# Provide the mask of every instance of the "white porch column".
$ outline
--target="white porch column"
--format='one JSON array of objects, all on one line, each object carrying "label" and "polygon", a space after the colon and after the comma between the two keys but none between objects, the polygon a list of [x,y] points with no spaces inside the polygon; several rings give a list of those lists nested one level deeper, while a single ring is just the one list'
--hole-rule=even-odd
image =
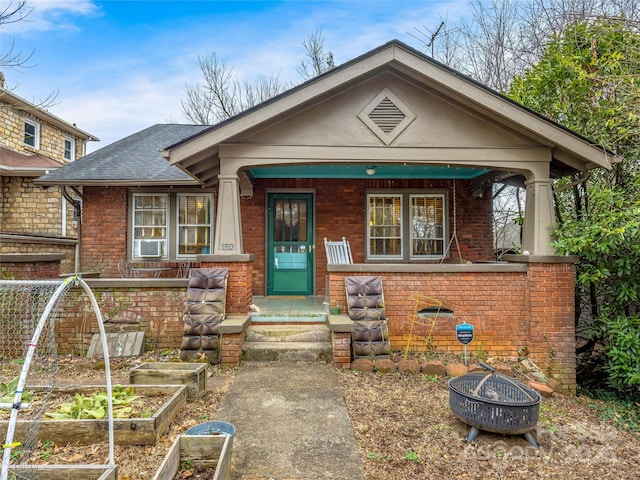
[{"label": "white porch column", "polygon": [[523,233],[522,251],[528,251],[530,255],[554,255],[555,253],[551,244],[552,238],[551,234],[554,228],[555,220],[553,206],[552,181],[550,178],[534,178],[525,182],[526,190],[526,204]]},{"label": "white porch column", "polygon": [[218,199],[216,221],[214,236],[214,255],[235,255],[243,253],[242,236],[242,228],[240,210],[239,180],[237,175],[227,175],[219,174]]}]

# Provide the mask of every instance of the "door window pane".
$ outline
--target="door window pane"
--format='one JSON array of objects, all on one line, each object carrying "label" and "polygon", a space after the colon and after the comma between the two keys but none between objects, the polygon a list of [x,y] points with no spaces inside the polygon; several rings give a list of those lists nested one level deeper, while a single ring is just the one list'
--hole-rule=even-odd
[{"label": "door window pane", "polygon": [[285,199],[279,199],[274,202],[274,242],[307,242],[307,204],[306,200]]}]

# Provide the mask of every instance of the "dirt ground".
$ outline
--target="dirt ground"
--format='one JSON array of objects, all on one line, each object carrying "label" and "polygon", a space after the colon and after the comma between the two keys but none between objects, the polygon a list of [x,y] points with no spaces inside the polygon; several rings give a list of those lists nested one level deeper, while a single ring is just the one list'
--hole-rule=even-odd
[{"label": "dirt ground", "polygon": [[[536,450],[522,436],[505,436],[481,432],[472,444],[465,441],[470,428],[457,420],[448,407],[449,390],[445,379],[421,375],[368,373],[338,370],[338,378],[341,385],[368,480],[441,479],[459,478],[472,479],[636,479],[640,470],[640,432],[624,430],[612,421],[599,420],[596,408],[600,403],[585,397],[555,395],[542,401],[540,408],[540,419],[535,433],[540,448]],[[178,414],[167,431],[156,445],[140,446],[115,446],[115,455],[120,480],[151,479],[176,436],[192,426],[212,419],[234,376],[235,370],[211,366],[205,395],[196,401],[190,401]],[[36,456],[39,463],[105,464],[107,458],[107,444],[87,445],[42,445]],[[65,357],[60,359],[61,368],[56,377],[58,384],[94,384],[104,382],[104,371],[95,359]],[[145,361],[165,361],[175,359],[170,352],[165,354],[147,353],[143,357],[111,360],[112,383],[128,385],[130,368]],[[178,478],[196,480],[211,477],[211,472],[198,472],[184,467]],[[7,381],[8,370],[4,364],[1,381]]]}]

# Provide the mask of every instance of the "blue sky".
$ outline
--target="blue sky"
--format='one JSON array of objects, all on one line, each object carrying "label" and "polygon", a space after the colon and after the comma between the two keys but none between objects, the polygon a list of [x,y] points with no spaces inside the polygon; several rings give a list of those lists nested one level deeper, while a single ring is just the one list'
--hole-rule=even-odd
[{"label": "blue sky", "polygon": [[[196,58],[212,52],[232,66],[239,77],[254,78],[271,73],[298,83],[300,78],[296,70],[304,56],[302,40],[318,28],[322,29],[326,49],[332,50],[337,66],[392,39],[398,39],[416,48],[420,48],[415,29],[436,29],[442,19],[455,23],[470,10],[466,0],[378,1],[249,1],[174,0],[26,0],[33,10],[26,21],[4,25],[0,40],[3,53],[14,40],[14,50],[33,54],[28,63],[31,67],[5,71],[6,86],[27,100],[38,103],[54,90],[58,92],[56,104],[48,108],[52,113],[98,137],[101,141],[89,143],[88,151],[92,151],[156,123],[186,123],[180,104],[186,85],[202,81]],[[0,0],[2,8],[11,0]]]}]

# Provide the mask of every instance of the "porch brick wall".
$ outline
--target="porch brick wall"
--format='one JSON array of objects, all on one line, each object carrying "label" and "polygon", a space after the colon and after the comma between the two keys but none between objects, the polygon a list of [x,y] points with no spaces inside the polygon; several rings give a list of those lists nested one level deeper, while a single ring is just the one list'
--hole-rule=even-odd
[{"label": "porch brick wall", "polygon": [[[0,252],[0,264],[14,274],[19,271],[27,271],[16,266],[20,264],[11,264],[2,262],[2,255],[18,254],[22,255],[35,254],[61,254],[65,256],[61,261],[57,261],[58,265],[54,268],[57,273],[53,276],[57,277],[62,273],[69,273],[74,272],[75,266],[75,245],[66,245],[43,243],[18,242],[2,241],[2,248]],[[26,279],[35,279],[54,278],[51,276],[42,276],[45,275],[52,275],[53,269],[44,262],[44,270],[39,267],[31,270],[34,276],[24,277]]]},{"label": "porch brick wall", "polygon": [[221,346],[221,363],[223,366],[236,367],[240,365],[241,350],[245,339],[245,332],[239,332],[241,333],[226,334],[222,335]]},{"label": "porch brick wall", "polygon": [[[315,191],[316,251],[316,295],[325,295],[327,275],[324,239],[337,240],[344,237],[350,242],[354,263],[365,263],[365,236],[366,194],[368,190],[381,190],[398,191],[405,190],[420,191],[448,189],[452,193],[453,183],[445,180],[313,179],[260,179],[255,182],[253,198],[241,200],[243,244],[245,252],[255,255],[255,269],[253,281],[253,292],[257,295],[264,295],[266,291],[265,266],[265,232],[267,191]],[[473,261],[493,259],[493,246],[491,217],[492,207],[490,195],[480,200],[471,196],[471,182],[458,180],[456,184],[456,212],[457,234],[460,252],[452,245],[450,256],[454,260],[463,259]],[[454,220],[453,194],[449,198],[449,220],[450,234],[453,230]]]},{"label": "porch brick wall", "polygon": [[[145,331],[145,349],[172,349],[179,348],[183,334],[183,316],[185,308],[186,288],[153,288],[148,286],[111,288],[107,287],[93,287],[89,285],[99,305],[103,316],[116,317],[124,312],[130,312],[140,316],[139,331]],[[59,311],[59,318],[57,330],[60,352],[83,352],[88,349],[93,333],[99,333],[97,319],[87,295],[80,289],[73,289],[65,295],[63,304]]]},{"label": "porch brick wall", "polygon": [[[529,272],[469,273],[429,273],[401,274],[358,271],[357,275],[380,275],[383,279],[383,287],[392,348],[399,351],[404,351],[410,339],[410,351],[423,351],[428,348],[463,354],[463,345],[456,340],[455,325],[465,322],[474,325],[474,341],[466,347],[468,355],[516,359],[525,346],[530,358],[543,370],[558,380],[571,392],[576,388],[575,365],[573,265],[569,264],[530,264]],[[426,304],[432,299],[437,299],[454,312],[454,316],[420,317],[414,323],[413,316],[418,296]],[[344,277],[352,274],[333,271],[330,275],[330,302],[344,307],[345,298]]]},{"label": "porch brick wall", "polygon": [[[176,287],[153,287],[154,279],[138,287],[124,285],[104,286],[93,286],[90,278],[88,282],[100,307],[102,315],[113,317],[125,311],[141,316],[139,330],[145,332],[145,349],[179,348],[182,342],[187,284],[188,280],[184,279],[184,286]],[[97,321],[87,295],[71,291],[66,298],[59,314],[59,334],[60,348],[76,352],[88,349],[92,334],[99,332]],[[230,269],[227,286],[226,311],[228,315],[248,313],[248,308],[252,301],[251,282],[253,267],[252,262],[231,262],[203,263],[199,267],[206,268],[215,268],[222,267]],[[231,336],[223,342],[221,351],[228,365],[240,360],[234,347],[242,339]],[[233,357],[238,357],[234,362]]]},{"label": "porch brick wall", "polygon": [[201,268],[229,268],[229,273],[227,286],[226,305],[226,314],[247,314],[249,311],[249,306],[252,302],[252,284],[253,262],[201,262]]}]

